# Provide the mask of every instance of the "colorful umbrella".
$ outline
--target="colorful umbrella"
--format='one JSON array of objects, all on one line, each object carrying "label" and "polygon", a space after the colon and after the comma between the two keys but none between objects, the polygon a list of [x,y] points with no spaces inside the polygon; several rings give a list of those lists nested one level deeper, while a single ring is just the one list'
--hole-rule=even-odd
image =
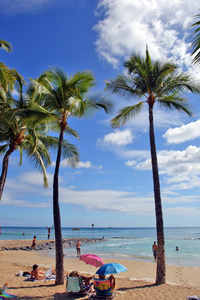
[{"label": "colorful umbrella", "polygon": [[123,272],[127,271],[126,267],[125,267],[122,265],[118,263],[108,263],[110,264],[105,264],[103,265],[97,270],[96,274],[106,275],[111,274]]},{"label": "colorful umbrella", "polygon": [[84,261],[85,263],[96,267],[100,267],[100,266],[104,265],[104,264],[103,260],[99,257],[93,254],[85,254],[80,256],[80,260]]}]

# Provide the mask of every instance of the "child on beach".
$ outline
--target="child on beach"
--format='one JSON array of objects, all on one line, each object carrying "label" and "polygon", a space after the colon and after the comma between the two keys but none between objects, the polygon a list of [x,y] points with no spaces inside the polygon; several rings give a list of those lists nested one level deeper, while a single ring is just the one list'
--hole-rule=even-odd
[{"label": "child on beach", "polygon": [[33,249],[35,249],[36,243],[36,236],[34,236],[31,247],[31,251]]}]

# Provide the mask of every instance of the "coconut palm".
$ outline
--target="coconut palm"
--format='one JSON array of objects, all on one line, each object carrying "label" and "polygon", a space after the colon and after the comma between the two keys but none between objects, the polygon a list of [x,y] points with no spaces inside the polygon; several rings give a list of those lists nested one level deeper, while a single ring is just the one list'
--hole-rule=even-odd
[{"label": "coconut palm", "polygon": [[193,63],[199,64],[200,62],[200,14],[199,14],[195,16],[199,20],[193,24],[192,25],[191,27],[195,27],[195,29],[192,35],[193,39],[192,44],[192,55],[195,55],[193,59]]},{"label": "coconut palm", "polygon": [[191,116],[191,112],[188,107],[186,99],[181,94],[184,90],[188,90],[192,92],[199,92],[200,88],[186,73],[176,72],[177,66],[170,62],[164,62],[156,61],[152,63],[147,47],[146,52],[146,56],[144,59],[137,55],[132,54],[129,60],[125,61],[124,65],[128,71],[129,76],[119,76],[115,79],[106,82],[106,90],[112,93],[116,93],[122,96],[127,96],[128,100],[135,99],[139,99],[143,98],[144,99],[136,104],[126,107],[120,110],[117,116],[110,121],[113,128],[119,127],[125,124],[130,119],[140,113],[144,105],[147,104],[149,111],[149,131],[153,180],[156,220],[158,251],[156,281],[157,284],[165,283],[165,275],[166,271],[165,262],[164,232],[162,208],[159,177],[155,138],[153,116],[153,109],[156,102],[162,107],[168,109],[175,109],[179,111],[182,111]]},{"label": "coconut palm", "polygon": [[[7,176],[10,155],[16,150],[18,150],[20,154],[20,160],[19,165],[22,165],[22,153],[25,152],[31,163],[33,163],[37,169],[43,173],[44,183],[44,187],[48,187],[46,168],[51,162],[48,150],[51,148],[57,148],[58,144],[58,138],[47,135],[48,129],[47,124],[43,123],[44,118],[46,119],[46,113],[35,101],[37,98],[34,93],[29,93],[30,86],[25,95],[23,92],[23,87],[25,82],[21,76],[17,72],[16,77],[16,90],[19,96],[17,100],[12,98],[10,94],[6,93],[9,97],[5,99],[0,98],[0,113],[1,111],[0,120],[0,143],[2,144],[0,147],[0,153],[4,155],[2,166],[2,172],[0,178],[0,200],[1,200]],[[65,153],[72,151],[75,147],[69,143],[65,142],[66,149]]]},{"label": "coconut palm", "polygon": [[[42,99],[45,109],[51,112],[53,118],[59,129],[59,142],[53,184],[53,208],[56,249],[56,284],[64,284],[63,255],[63,250],[61,224],[59,202],[59,184],[58,179],[61,157],[63,149],[63,141],[64,133],[71,134],[78,138],[78,134],[68,126],[68,121],[70,117],[78,117],[87,116],[95,110],[103,108],[107,112],[111,105],[111,103],[99,95],[87,96],[89,89],[94,86],[94,78],[90,72],[77,72],[72,76],[68,76],[62,69],[53,69],[46,72],[38,79],[40,90],[46,89],[46,94]],[[79,160],[77,155],[73,157],[72,163],[75,163]]]}]

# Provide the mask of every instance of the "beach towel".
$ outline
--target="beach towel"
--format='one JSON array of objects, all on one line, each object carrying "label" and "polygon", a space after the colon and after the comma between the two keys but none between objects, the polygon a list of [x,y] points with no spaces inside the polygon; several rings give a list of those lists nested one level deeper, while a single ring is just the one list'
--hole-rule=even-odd
[{"label": "beach towel", "polygon": [[25,281],[42,281],[51,280],[55,280],[56,279],[56,275],[51,275],[46,278],[38,280],[33,278],[31,278],[31,276],[25,279]]},{"label": "beach towel", "polygon": [[[43,281],[48,280],[55,280],[56,279],[56,275],[54,275],[52,269],[48,269],[50,270],[47,270],[44,274],[46,278],[40,280],[45,280]],[[26,281],[35,281],[38,279],[31,278],[31,275],[24,280]]]},{"label": "beach towel", "polygon": [[0,294],[0,299],[2,299],[13,298],[17,296],[13,295],[7,293],[3,293],[5,294]]}]

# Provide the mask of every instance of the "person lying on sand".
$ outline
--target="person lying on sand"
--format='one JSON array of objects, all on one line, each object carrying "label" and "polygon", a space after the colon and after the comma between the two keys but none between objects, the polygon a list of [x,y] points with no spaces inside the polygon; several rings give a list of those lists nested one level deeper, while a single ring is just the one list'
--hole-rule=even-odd
[{"label": "person lying on sand", "polygon": [[[34,263],[33,268],[31,272],[31,279],[35,279],[39,280],[46,279],[47,275],[48,277],[50,274],[49,270],[45,272],[44,273],[43,269],[39,270],[38,268],[40,267],[36,264],[35,265]],[[55,275],[55,271],[51,269],[50,268],[51,272],[51,276],[52,275]],[[48,272],[48,275],[47,274]]]}]

